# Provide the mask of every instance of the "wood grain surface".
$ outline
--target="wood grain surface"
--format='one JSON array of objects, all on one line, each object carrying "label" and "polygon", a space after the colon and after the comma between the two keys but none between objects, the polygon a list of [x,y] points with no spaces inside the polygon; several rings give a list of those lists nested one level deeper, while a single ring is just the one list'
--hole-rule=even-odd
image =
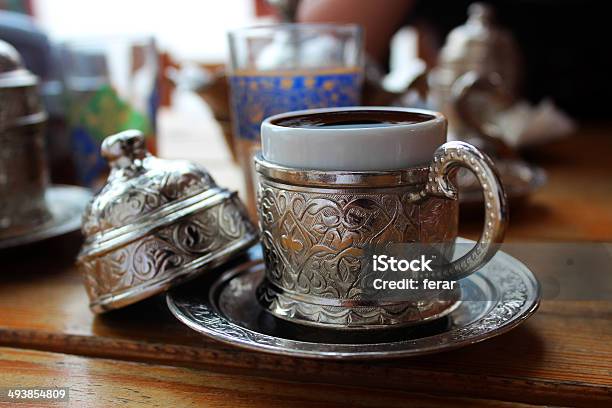
[{"label": "wood grain surface", "polygon": [[440,395],[493,399],[539,404],[592,406],[612,401],[612,302],[594,302],[544,301],[538,313],[523,325],[507,334],[476,345],[452,352],[416,358],[374,362],[334,362],[282,357],[242,350],[201,336],[177,322],[168,312],[162,298],[158,297],[103,316],[95,316],[87,309],[87,299],[77,272],[59,258],[39,257],[16,263],[11,272],[0,276],[0,345],[43,350],[87,356],[139,361],[198,368],[219,372],[345,385],[357,385]]},{"label": "wood grain surface", "polygon": [[[221,374],[204,370],[103,359],[94,359],[62,354],[0,347],[0,372],[9,373],[0,377],[0,388],[19,384],[23,387],[69,387],[69,401],[64,403],[14,404],[0,402],[0,406],[68,406],[93,408],[118,406],[153,407],[172,407],[201,406],[238,408],[243,407],[333,407],[341,405],[352,407],[403,407],[418,402],[419,408],[460,406],[481,407],[505,407],[518,405],[498,401],[467,398],[435,397],[427,395],[360,387],[338,386],[316,383],[301,383],[244,376]],[[532,406],[524,403],[518,406]]]},{"label": "wood grain surface", "polygon": [[[104,316],[94,316],[87,307],[87,297],[72,262],[79,244],[78,236],[71,235],[45,243],[0,253],[0,345],[8,347],[0,350],[0,385],[21,385],[74,384],[76,406],[108,406],[104,394],[128,405],[151,403],[166,406],[206,403],[210,405],[246,406],[335,405],[352,395],[348,405],[402,405],[402,401],[410,401],[419,406],[503,406],[501,401],[548,405],[612,406],[612,302],[544,301],[537,314],[523,325],[504,335],[461,350],[417,358],[370,362],[335,362],[283,357],[242,350],[201,336],[178,323],[168,312],[162,298],[158,297]],[[549,183],[520,208],[512,208],[508,241],[612,241],[612,160],[592,161],[601,152],[612,151],[612,138],[600,130],[586,130],[577,137],[550,145],[538,153],[539,162],[549,171]],[[462,235],[475,238],[480,227],[477,217],[462,222]],[[299,384],[281,381],[303,381]]]}]

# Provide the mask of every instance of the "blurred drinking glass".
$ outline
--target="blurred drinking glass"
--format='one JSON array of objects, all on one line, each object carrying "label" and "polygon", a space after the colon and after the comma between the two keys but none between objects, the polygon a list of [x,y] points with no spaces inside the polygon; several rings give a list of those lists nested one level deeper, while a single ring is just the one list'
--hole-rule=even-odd
[{"label": "blurred drinking glass", "polygon": [[317,108],[351,106],[359,105],[363,78],[363,54],[362,31],[357,25],[313,24],[280,24],[269,26],[255,27],[236,30],[229,33],[230,57],[229,76],[234,133],[240,164],[245,177],[248,207],[251,214],[255,213],[254,173],[252,156],[260,147],[260,125],[265,117],[289,111]]},{"label": "blurred drinking glass", "polygon": [[76,165],[76,172],[81,184],[94,188],[99,187],[105,182],[108,166],[100,154],[100,144],[106,136],[128,129],[139,129],[147,136],[147,148],[155,155],[155,133],[158,102],[158,55],[153,38],[112,38],[68,41],[62,48],[62,63],[68,108],[68,127],[71,134]]}]

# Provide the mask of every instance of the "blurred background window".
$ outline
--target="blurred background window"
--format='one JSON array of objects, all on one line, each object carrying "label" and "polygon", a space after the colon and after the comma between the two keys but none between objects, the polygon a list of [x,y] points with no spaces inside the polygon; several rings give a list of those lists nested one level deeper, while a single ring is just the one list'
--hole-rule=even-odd
[{"label": "blurred background window", "polygon": [[[252,24],[255,14],[255,4],[253,0],[225,0],[221,2],[185,0],[161,1],[139,0],[31,0],[34,17],[53,40],[65,40],[85,37],[155,35],[159,49],[171,51],[174,58],[181,60],[185,59],[216,63],[225,61],[227,44],[226,33],[228,29],[244,26]],[[23,4],[30,2],[22,0]]]}]

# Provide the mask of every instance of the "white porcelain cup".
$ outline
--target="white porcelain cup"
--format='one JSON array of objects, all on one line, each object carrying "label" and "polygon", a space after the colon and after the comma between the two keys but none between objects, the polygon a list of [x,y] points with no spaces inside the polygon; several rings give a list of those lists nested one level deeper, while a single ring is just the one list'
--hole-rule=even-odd
[{"label": "white porcelain cup", "polygon": [[261,125],[262,155],[267,161],[283,166],[295,168],[337,171],[369,171],[402,169],[428,165],[438,147],[446,142],[447,121],[441,113],[423,110],[389,107],[342,107],[289,112],[267,118]]}]

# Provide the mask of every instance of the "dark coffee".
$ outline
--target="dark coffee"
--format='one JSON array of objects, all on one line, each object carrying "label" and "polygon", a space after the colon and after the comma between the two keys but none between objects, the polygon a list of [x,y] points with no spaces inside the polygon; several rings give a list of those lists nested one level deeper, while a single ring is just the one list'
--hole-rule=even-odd
[{"label": "dark coffee", "polygon": [[343,128],[373,128],[413,124],[424,122],[434,119],[434,116],[414,112],[396,111],[364,110],[352,111],[342,111],[315,113],[305,114],[287,117],[275,120],[272,123],[278,126],[300,128],[330,128],[334,129]]}]

